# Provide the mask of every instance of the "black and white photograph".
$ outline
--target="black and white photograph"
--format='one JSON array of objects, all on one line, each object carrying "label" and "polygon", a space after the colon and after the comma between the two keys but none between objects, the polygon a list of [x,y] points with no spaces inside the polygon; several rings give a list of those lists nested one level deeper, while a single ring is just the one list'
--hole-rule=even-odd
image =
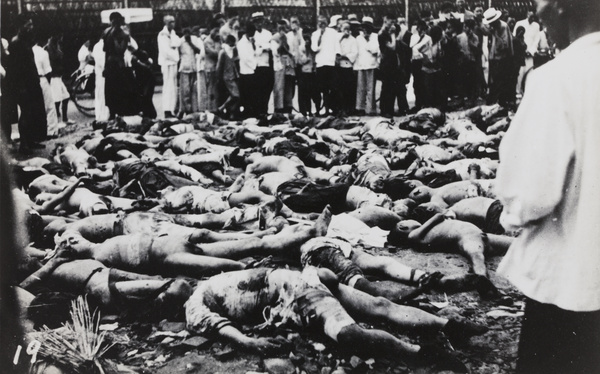
[{"label": "black and white photograph", "polygon": [[1,0],[0,17],[0,373],[17,374],[443,374],[600,374],[600,0]]}]

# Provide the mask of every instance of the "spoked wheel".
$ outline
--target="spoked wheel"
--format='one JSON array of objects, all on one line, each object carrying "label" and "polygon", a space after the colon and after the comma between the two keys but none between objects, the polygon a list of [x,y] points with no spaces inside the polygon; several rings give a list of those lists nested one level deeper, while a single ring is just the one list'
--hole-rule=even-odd
[{"label": "spoked wheel", "polygon": [[74,103],[80,112],[89,117],[95,117],[95,76],[93,72],[92,74],[83,74],[75,78],[72,86],[71,99]]}]

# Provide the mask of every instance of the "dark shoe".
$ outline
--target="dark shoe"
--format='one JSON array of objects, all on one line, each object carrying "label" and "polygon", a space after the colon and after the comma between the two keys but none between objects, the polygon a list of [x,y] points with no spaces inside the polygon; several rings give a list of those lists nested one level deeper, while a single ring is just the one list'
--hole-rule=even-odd
[{"label": "dark shoe", "polygon": [[167,118],[171,118],[175,117],[173,113],[170,111],[165,111],[164,113],[164,117]]},{"label": "dark shoe", "polygon": [[33,149],[44,149],[45,147],[45,145],[38,142],[33,142],[28,145]]}]

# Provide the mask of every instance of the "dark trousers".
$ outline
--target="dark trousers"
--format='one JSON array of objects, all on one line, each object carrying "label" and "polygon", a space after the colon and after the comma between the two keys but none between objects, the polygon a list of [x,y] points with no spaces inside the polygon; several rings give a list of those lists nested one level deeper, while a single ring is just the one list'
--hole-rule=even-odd
[{"label": "dark trousers", "polygon": [[489,90],[487,102],[489,104],[499,103],[503,105],[514,103],[516,92],[516,77],[513,72],[514,62],[510,59],[496,60],[489,60]]},{"label": "dark trousers", "polygon": [[422,107],[434,107],[442,110],[446,107],[447,101],[447,96],[444,85],[444,74],[442,70],[430,73],[428,72],[423,72],[423,90],[421,102]]},{"label": "dark trousers", "polygon": [[423,81],[422,60],[414,60],[411,64],[411,69],[413,77],[413,86],[415,97],[415,107],[418,108],[424,107],[423,106],[422,102],[424,86]]},{"label": "dark trousers", "polygon": [[477,79],[478,79],[476,61],[465,60],[459,65],[457,84],[458,92],[457,92],[460,98],[464,98],[475,99],[477,94]]},{"label": "dark trousers", "polygon": [[543,304],[527,298],[519,345],[519,354],[516,372],[520,374],[550,374],[555,373],[582,374],[600,373],[600,311],[588,312],[575,312],[562,309],[550,304]]},{"label": "dark trousers", "polygon": [[243,116],[247,118],[252,117],[256,117],[257,115],[256,105],[257,105],[255,90],[256,88],[256,74],[240,74],[238,82],[239,82],[240,98],[240,103],[244,108]]},{"label": "dark trousers", "polygon": [[47,119],[42,92],[38,85],[37,89],[30,89],[28,93],[19,96],[18,100],[18,104],[20,111],[20,116],[18,120],[18,126],[21,144],[24,145],[28,145],[34,142],[40,142],[46,140],[47,136]]},{"label": "dark trousers", "polygon": [[349,114],[353,111],[355,102],[356,92],[356,78],[354,72],[352,68],[343,68],[339,67],[338,70],[338,89],[334,91],[339,93],[338,97],[339,103],[339,110],[345,114]]},{"label": "dark trousers", "polygon": [[317,80],[319,84],[320,91],[323,97],[323,106],[329,111],[337,112],[336,91],[337,79],[336,68],[333,66],[324,66],[316,69]]},{"label": "dark trousers", "polygon": [[254,93],[256,99],[254,107],[258,114],[268,114],[268,105],[270,96],[273,89],[274,79],[274,74],[272,68],[268,67],[257,67],[255,71],[255,78],[256,82],[255,86]]},{"label": "dark trousers", "polygon": [[408,109],[408,105],[406,97],[406,92],[407,92],[405,84],[400,81],[399,77],[383,77],[380,96],[380,113],[384,116],[393,116],[395,107],[396,100],[397,100],[400,112],[404,112]]},{"label": "dark trousers", "polygon": [[321,105],[321,94],[315,73],[304,73],[300,72],[297,76],[299,109],[302,114],[305,115],[311,112],[311,100],[314,102],[316,110],[318,111]]}]

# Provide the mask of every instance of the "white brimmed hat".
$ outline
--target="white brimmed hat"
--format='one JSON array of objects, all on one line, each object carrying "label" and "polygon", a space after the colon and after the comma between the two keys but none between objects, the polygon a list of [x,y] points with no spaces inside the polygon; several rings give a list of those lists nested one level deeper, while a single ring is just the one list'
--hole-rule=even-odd
[{"label": "white brimmed hat", "polygon": [[333,15],[332,17],[331,15],[329,26],[327,27],[334,27],[336,26],[339,19],[342,19],[342,16],[340,15]]},{"label": "white brimmed hat", "polygon": [[364,16],[362,19],[362,23],[365,24],[370,24],[372,26],[374,22],[373,18],[368,16]]},{"label": "white brimmed hat", "polygon": [[492,23],[497,20],[502,16],[502,12],[492,7],[492,8],[487,9],[483,14],[483,18],[482,22],[485,24],[489,24]]},{"label": "white brimmed hat", "polygon": [[260,18],[264,18],[264,13],[259,11],[260,12],[256,12],[252,13],[251,18],[253,19]]}]

